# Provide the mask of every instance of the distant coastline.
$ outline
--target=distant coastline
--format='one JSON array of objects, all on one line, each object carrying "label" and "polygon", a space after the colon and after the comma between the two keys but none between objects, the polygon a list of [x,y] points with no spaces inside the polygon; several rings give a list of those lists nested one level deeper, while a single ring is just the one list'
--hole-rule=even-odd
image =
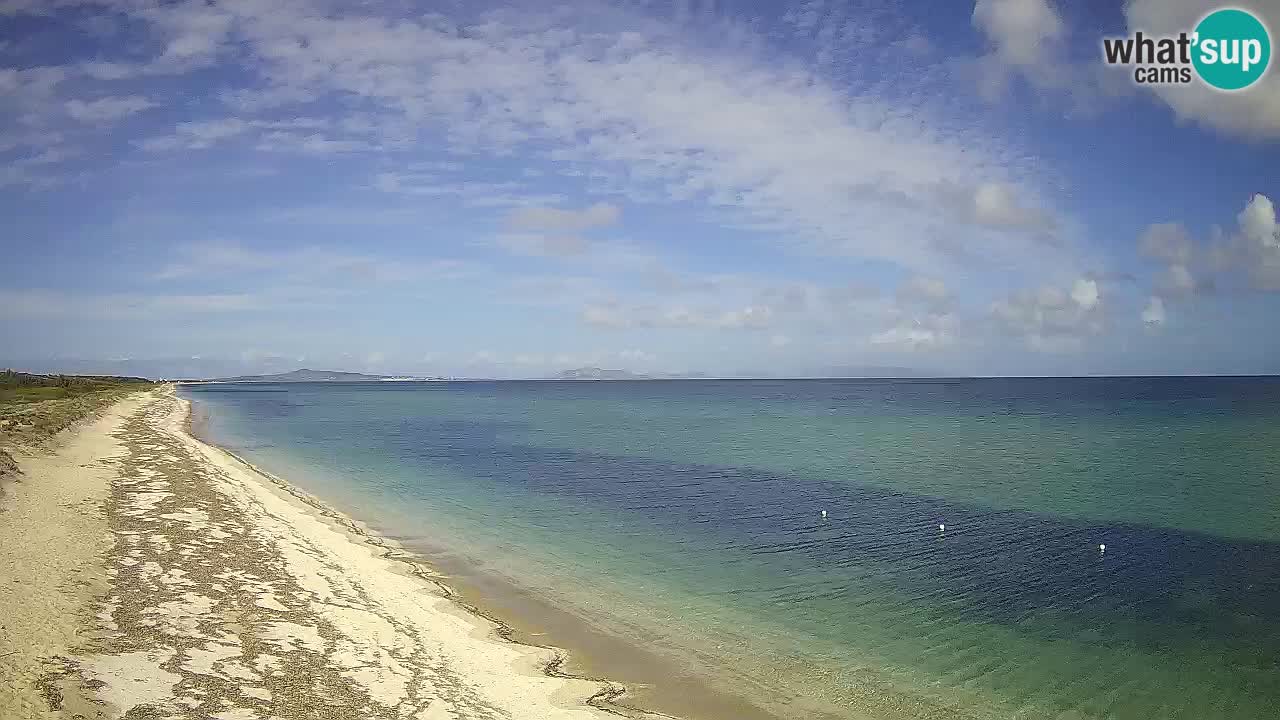
[{"label": "distant coastline", "polygon": [[231,377],[179,380],[178,382],[191,384],[200,383],[301,382],[394,382],[417,381],[438,381],[447,379],[440,377],[404,375],[377,375],[342,371],[314,370],[305,368],[287,372],[272,374],[244,375]]},{"label": "distant coastline", "polygon": [[773,375],[765,373],[739,374],[718,374],[701,372],[679,373],[638,373],[627,370],[587,367],[561,371],[551,376],[504,377],[480,376],[381,375],[339,371],[297,370],[283,373],[209,378],[164,378],[160,380],[185,385],[242,383],[317,383],[340,382],[350,383],[419,382],[642,382],[665,381],[810,381],[834,380],[941,381],[981,380],[1116,379],[1259,378],[1280,377],[1273,373],[1126,374],[1032,375],[981,375],[934,373],[906,368],[850,368],[840,372],[787,375]]}]

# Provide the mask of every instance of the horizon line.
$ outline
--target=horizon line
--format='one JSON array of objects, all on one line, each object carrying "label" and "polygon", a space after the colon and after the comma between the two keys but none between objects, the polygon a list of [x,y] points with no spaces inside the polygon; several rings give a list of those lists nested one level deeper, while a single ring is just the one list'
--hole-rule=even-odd
[{"label": "horizon line", "polygon": [[[573,382],[577,383],[604,382],[707,381],[750,381],[763,380],[786,381],[821,380],[963,380],[1000,379],[1095,379],[1234,378],[1280,378],[1280,373],[1182,373],[1150,374],[1134,373],[1126,374],[1035,375],[877,375],[725,376],[682,377],[640,376],[628,378],[600,378],[514,377],[454,376],[421,377],[405,375],[386,376],[393,379],[313,380],[285,381],[290,384],[351,382],[356,383],[415,382]],[[182,383],[212,383],[231,384],[235,383],[276,382],[272,380],[241,380],[221,378],[190,378],[178,379],[164,378],[167,382]]]}]

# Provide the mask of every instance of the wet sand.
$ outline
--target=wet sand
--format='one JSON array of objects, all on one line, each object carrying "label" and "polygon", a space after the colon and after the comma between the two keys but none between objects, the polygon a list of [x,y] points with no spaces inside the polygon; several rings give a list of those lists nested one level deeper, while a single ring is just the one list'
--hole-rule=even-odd
[{"label": "wet sand", "polygon": [[431,568],[444,574],[454,597],[483,616],[501,619],[504,636],[525,644],[548,645],[569,649],[561,670],[575,677],[606,677],[621,683],[627,689],[623,695],[610,699],[604,706],[621,712],[638,711],[693,720],[779,720],[799,716],[820,720],[827,720],[830,716],[807,708],[795,714],[782,709],[772,713],[733,693],[721,691],[711,678],[684,670],[680,661],[645,647],[642,641],[623,636],[610,627],[602,626],[503,577],[481,569],[451,553],[434,550],[418,538],[396,538],[405,547],[426,559]]},{"label": "wet sand", "polygon": [[564,677],[565,656],[560,650],[518,644],[502,637],[510,631],[464,608],[439,576],[390,542],[369,537],[353,522],[188,433],[189,404],[166,388],[118,403],[101,418],[67,434],[53,453],[18,458],[24,474],[0,506],[0,717],[157,717],[247,720],[258,718],[602,718],[616,715],[625,690],[614,682]]}]

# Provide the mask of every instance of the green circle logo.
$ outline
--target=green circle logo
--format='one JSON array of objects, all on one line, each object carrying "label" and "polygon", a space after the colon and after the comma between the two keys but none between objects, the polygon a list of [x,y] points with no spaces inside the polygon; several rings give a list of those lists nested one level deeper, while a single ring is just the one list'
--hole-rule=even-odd
[{"label": "green circle logo", "polygon": [[1271,54],[1270,39],[1266,27],[1256,17],[1244,10],[1229,8],[1215,11],[1204,17],[1196,27],[1192,60],[1198,74],[1208,85],[1221,90],[1232,91],[1246,88],[1256,82],[1266,72]]}]

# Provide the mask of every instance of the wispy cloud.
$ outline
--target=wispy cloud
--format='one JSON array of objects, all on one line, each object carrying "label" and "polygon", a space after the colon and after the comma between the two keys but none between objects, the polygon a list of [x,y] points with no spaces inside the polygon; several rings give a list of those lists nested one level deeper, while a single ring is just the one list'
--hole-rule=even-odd
[{"label": "wispy cloud", "polygon": [[[955,262],[955,256],[933,240],[943,228],[980,252],[1000,254],[1008,250],[983,227],[1031,224],[1031,216],[980,205],[978,212],[958,212],[943,200],[952,187],[1016,187],[1034,200],[1039,193],[1033,168],[1019,160],[1020,153],[977,129],[942,120],[943,110],[926,97],[884,98],[834,85],[820,73],[757,61],[748,53],[706,54],[671,33],[640,34],[622,28],[655,25],[616,13],[589,12],[570,26],[549,32],[552,23],[570,19],[566,13],[536,18],[503,11],[467,25],[465,37],[443,21],[386,17],[363,10],[331,15],[307,3],[241,3],[224,6],[146,6],[132,13],[163,38],[162,52],[149,63],[176,71],[232,59],[231,42],[248,54],[243,68],[261,77],[259,89],[238,88],[235,100],[242,114],[309,105],[322,98],[358,98],[367,109],[364,127],[351,126],[341,134],[265,127],[263,118],[232,116],[181,122],[170,133],[137,141],[145,150],[203,149],[250,133],[257,148],[319,154],[381,152],[392,139],[405,147],[404,126],[432,126],[458,152],[508,153],[520,149],[560,163],[565,170],[586,169],[599,187],[666,202],[698,201],[738,214],[742,222],[772,228],[778,237],[829,252],[886,260],[926,271]],[[379,176],[375,186],[388,192],[425,196],[458,195],[473,205],[515,205],[529,194],[428,180],[390,171]],[[87,71],[102,77],[123,75],[123,68],[100,64]],[[556,193],[537,193],[532,205],[554,205],[564,200]]]},{"label": "wispy cloud", "polygon": [[[980,0],[957,27],[924,27],[889,2],[797,2],[756,8],[748,19],[728,5],[691,12],[649,4],[483,7],[461,4],[424,14],[403,3],[334,4],[321,0],[204,2],[9,0],[0,5],[2,22],[38,13],[40,26],[96,41],[24,57],[0,69],[0,185],[9,196],[55,190],[60,206],[81,208],[91,232],[18,201],[21,232],[106,265],[83,290],[11,290],[9,312],[114,313],[112,317],[265,314],[267,307],[323,309],[297,325],[323,325],[343,301],[360,298],[386,327],[414,325],[434,351],[456,341],[455,361],[486,351],[483,361],[531,368],[594,357],[580,348],[633,348],[666,358],[701,347],[725,360],[750,350],[775,358],[866,353],[1020,353],[1091,348],[1116,337],[1152,340],[1211,289],[1225,297],[1280,289],[1270,189],[1223,215],[1215,231],[1199,216],[1153,226],[1134,244],[1150,205],[1098,211],[1111,179],[1083,175],[1039,151],[1063,140],[1034,121],[1103,106],[1114,82],[1076,51],[1086,41],[1075,9],[1056,0]],[[1271,138],[1274,73],[1251,99],[1153,91],[1181,117],[1235,137]],[[1135,28],[1167,6],[1175,17],[1191,4],[1133,1],[1123,11]],[[366,342],[350,362],[398,352],[385,339]],[[532,336],[547,347],[509,347],[490,338]],[[416,325],[423,307],[450,309]]]},{"label": "wispy cloud", "polygon": [[99,98],[87,101],[76,99],[68,100],[65,105],[68,114],[77,121],[90,124],[109,124],[156,106],[154,102],[142,96],[131,95],[127,96]]},{"label": "wispy cloud", "polygon": [[263,298],[250,294],[148,294],[126,293],[91,294],[48,290],[0,291],[0,313],[7,317],[46,318],[68,317],[85,318],[140,318],[157,316],[211,313],[244,312],[260,309],[267,306]]},{"label": "wispy cloud", "polygon": [[564,209],[551,207],[525,207],[514,210],[508,217],[508,224],[518,229],[545,232],[568,233],[578,233],[597,227],[605,227],[617,223],[622,213],[617,206],[606,203],[597,203],[581,210]]},{"label": "wispy cloud", "polygon": [[500,233],[496,239],[498,245],[517,254],[567,257],[586,254],[592,248],[592,242],[585,234],[592,229],[611,226],[618,222],[621,212],[617,206],[606,203],[597,203],[579,210],[529,205],[515,208],[507,216],[506,225],[514,231]]},{"label": "wispy cloud", "polygon": [[346,282],[360,284],[395,282],[433,278],[459,277],[469,270],[464,261],[441,259],[410,262],[316,246],[308,246],[285,250],[252,248],[236,242],[222,241],[186,244],[175,249],[176,259],[152,274],[154,280],[169,281],[220,274],[238,275],[269,273],[279,281],[293,283],[322,279],[331,282]]}]

